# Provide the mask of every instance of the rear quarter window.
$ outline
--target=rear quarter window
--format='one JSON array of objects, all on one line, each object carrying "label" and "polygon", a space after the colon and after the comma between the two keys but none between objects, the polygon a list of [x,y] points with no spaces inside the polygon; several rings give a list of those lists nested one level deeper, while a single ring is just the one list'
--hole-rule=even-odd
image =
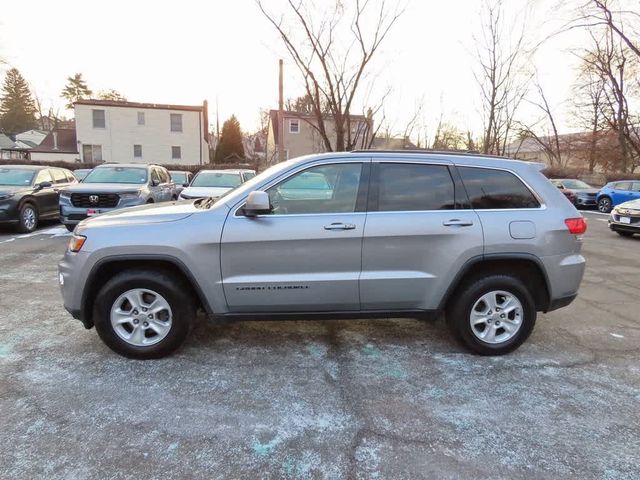
[{"label": "rear quarter window", "polygon": [[458,167],[461,176],[473,209],[504,209],[527,208],[539,208],[540,204],[534,195],[528,188],[516,175],[504,170],[470,167]]}]

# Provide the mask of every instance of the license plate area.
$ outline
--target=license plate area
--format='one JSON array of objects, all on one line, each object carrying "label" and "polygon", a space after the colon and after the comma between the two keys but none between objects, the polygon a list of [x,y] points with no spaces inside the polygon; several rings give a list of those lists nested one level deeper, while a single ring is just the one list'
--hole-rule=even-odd
[{"label": "license plate area", "polygon": [[95,209],[87,209],[86,213],[87,215],[88,216],[92,216],[97,215],[101,212],[99,210]]},{"label": "license plate area", "polygon": [[619,222],[625,224],[630,224],[631,222],[631,218],[629,217],[625,217],[621,216],[619,219]]}]

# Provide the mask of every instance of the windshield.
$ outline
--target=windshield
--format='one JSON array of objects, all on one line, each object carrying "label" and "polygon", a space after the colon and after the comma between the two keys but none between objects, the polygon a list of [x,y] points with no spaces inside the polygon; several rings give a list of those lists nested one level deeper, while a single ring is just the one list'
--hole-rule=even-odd
[{"label": "windshield", "polygon": [[20,169],[4,168],[0,168],[0,185],[17,186],[30,186],[35,172],[34,170]]},{"label": "windshield", "polygon": [[113,183],[136,184],[144,184],[147,180],[147,170],[142,168],[114,167],[101,167],[93,170],[84,178],[83,183]]},{"label": "windshield", "polygon": [[591,186],[584,182],[580,180],[565,180],[561,182],[563,184],[565,188],[572,189],[587,189],[592,188]]},{"label": "windshield", "polygon": [[187,176],[185,172],[170,172],[171,178],[177,183],[183,184],[187,182]]},{"label": "windshield", "polygon": [[209,172],[199,172],[191,183],[191,187],[221,187],[232,188],[240,185],[241,181],[240,175],[237,173]]},{"label": "windshield", "polygon": [[90,171],[89,169],[85,170],[79,169],[81,170],[75,170],[73,173],[76,178],[76,179],[81,180],[85,178],[88,174]]}]

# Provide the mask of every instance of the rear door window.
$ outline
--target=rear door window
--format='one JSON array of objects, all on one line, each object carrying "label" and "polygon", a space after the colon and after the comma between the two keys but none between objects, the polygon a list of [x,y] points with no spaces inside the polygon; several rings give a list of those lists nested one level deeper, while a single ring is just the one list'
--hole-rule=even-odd
[{"label": "rear door window", "polygon": [[458,167],[461,176],[473,209],[504,209],[527,208],[539,208],[540,204],[534,195],[528,188],[516,175],[504,170],[470,167]]},{"label": "rear door window", "polygon": [[631,182],[619,182],[613,185],[613,189],[627,191],[631,189]]},{"label": "rear door window", "polygon": [[455,209],[454,192],[454,184],[447,166],[442,165],[391,163],[381,163],[379,167],[378,194],[378,211],[417,211],[451,209]]}]

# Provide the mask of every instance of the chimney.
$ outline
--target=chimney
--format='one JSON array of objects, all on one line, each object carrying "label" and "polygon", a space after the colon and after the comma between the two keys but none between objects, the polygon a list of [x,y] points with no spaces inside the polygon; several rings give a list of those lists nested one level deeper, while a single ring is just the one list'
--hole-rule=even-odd
[{"label": "chimney", "polygon": [[54,150],[58,150],[58,132],[56,131],[54,131],[52,132],[53,136],[53,140],[54,144],[53,148]]}]

